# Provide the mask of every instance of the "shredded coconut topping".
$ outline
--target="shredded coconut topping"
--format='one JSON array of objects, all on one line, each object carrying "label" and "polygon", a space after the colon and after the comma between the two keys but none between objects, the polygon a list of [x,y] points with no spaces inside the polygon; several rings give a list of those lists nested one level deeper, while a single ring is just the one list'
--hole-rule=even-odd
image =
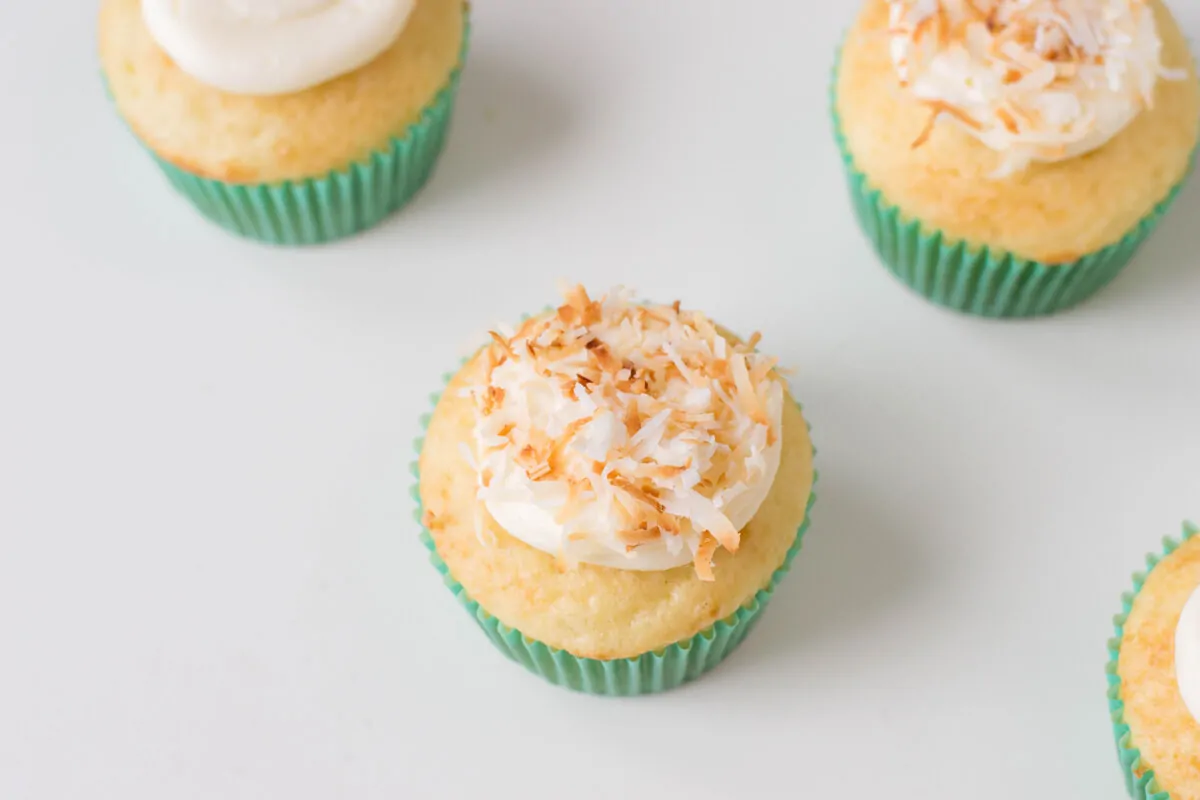
[{"label": "shredded coconut topping", "polygon": [[713,580],[712,557],[719,546],[735,553],[744,527],[765,497],[780,462],[783,386],[774,373],[775,360],[755,353],[757,334],[744,344],[730,345],[704,315],[671,306],[638,306],[623,289],[593,301],[582,287],[574,287],[554,312],[527,320],[509,336],[495,331],[485,353],[485,381],[467,390],[475,403],[474,452],[469,454],[478,476],[478,497],[499,524],[515,536],[570,563],[584,561],[628,569],[666,569],[692,562],[700,579]]},{"label": "shredded coconut topping", "polygon": [[1035,161],[1057,161],[1082,155],[1105,144],[1152,103],[1157,79],[1186,77],[1186,70],[1166,70],[1161,62],[1162,45],[1148,0],[889,0],[891,53],[902,84],[931,109],[930,121],[913,147],[924,145],[939,119],[949,120],[1006,156],[996,178],[1019,172]]}]

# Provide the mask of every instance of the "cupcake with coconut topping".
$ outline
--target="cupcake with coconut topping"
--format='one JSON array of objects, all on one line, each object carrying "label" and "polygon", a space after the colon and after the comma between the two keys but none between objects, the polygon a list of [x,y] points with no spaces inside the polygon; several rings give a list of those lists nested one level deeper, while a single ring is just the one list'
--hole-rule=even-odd
[{"label": "cupcake with coconut topping", "polygon": [[600,694],[635,694],[671,688],[708,670],[732,651],[756,620],[797,550],[812,496],[813,452],[805,419],[775,369],[775,360],[756,352],[757,335],[742,343],[696,311],[634,302],[623,290],[595,300],[576,287],[561,307],[526,320],[517,329],[491,333],[491,341],[451,377],[428,423],[418,465],[420,514],[435,564],[493,641],[508,655],[555,683]]},{"label": "cupcake with coconut topping", "polygon": [[1108,667],[1109,700],[1118,752],[1128,791],[1135,800],[1197,800],[1200,796],[1200,647],[1200,537],[1198,528],[1186,523],[1181,541],[1167,539],[1163,553],[1147,559],[1149,570],[1134,577],[1134,592],[1124,595],[1122,613],[1116,617],[1116,636],[1109,644],[1110,660]]},{"label": "cupcake with coconut topping", "polygon": [[855,208],[864,229],[887,267],[912,288],[941,305],[985,316],[1031,316],[1065,309],[1093,294],[1123,269],[1166,211],[1187,174],[1200,130],[1200,84],[1183,33],[1161,0],[869,0],[842,47],[834,82],[833,114]]},{"label": "cupcake with coconut topping", "polygon": [[208,217],[236,233],[276,244],[313,244],[347,236],[374,225],[405,204],[426,181],[440,153],[450,119],[467,37],[466,6],[457,0],[103,0],[99,22],[99,53],[104,79],[119,114],[163,170],[171,184]]}]

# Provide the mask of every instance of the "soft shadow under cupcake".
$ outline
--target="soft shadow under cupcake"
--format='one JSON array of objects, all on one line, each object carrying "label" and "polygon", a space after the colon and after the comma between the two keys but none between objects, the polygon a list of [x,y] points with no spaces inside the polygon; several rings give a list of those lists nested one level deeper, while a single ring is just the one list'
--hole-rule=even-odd
[{"label": "soft shadow under cupcake", "polygon": [[519,178],[546,160],[569,141],[574,122],[578,117],[569,88],[557,83],[554,74],[515,53],[487,50],[486,45],[476,44],[472,49],[469,68],[463,73],[447,152],[419,203],[426,208],[464,193],[473,194],[493,184]]},{"label": "soft shadow under cupcake", "polygon": [[[1200,218],[1200,187],[1188,179],[1175,202],[1174,212],[1166,217],[1154,236],[1149,238],[1126,273],[1117,277],[1109,291],[1102,294],[1086,305],[1097,308],[1106,308],[1143,302],[1170,305],[1195,296],[1200,290],[1200,274],[1195,267],[1196,238],[1194,229],[1196,220]],[[1189,176],[1194,175],[1199,165],[1193,163]],[[1189,306],[1195,305],[1188,299]]]},{"label": "soft shadow under cupcake", "polygon": [[845,474],[833,475],[823,469],[815,490],[819,500],[814,516],[812,530],[803,547],[804,558],[798,558],[793,568],[794,584],[782,587],[761,622],[757,636],[748,640],[747,651],[761,656],[784,655],[798,649],[823,649],[835,638],[872,626],[871,620],[906,604],[929,577],[923,574],[919,536],[904,530],[902,517],[887,512],[886,506],[865,499],[864,487],[847,482]]}]

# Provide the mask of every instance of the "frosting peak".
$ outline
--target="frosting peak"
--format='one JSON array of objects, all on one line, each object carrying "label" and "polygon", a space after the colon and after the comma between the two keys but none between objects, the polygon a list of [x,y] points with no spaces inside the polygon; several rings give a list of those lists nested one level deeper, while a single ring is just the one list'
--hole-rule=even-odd
[{"label": "frosting peak", "polygon": [[930,122],[913,147],[924,144],[938,120],[946,117],[991,148],[1006,154],[997,178],[1019,171],[1035,161],[1057,161],[1079,156],[1104,145],[1152,103],[1157,79],[1177,76],[1161,64],[1162,44],[1149,0],[889,0],[891,54],[902,85],[931,108]]},{"label": "frosting peak", "polygon": [[712,557],[719,546],[736,552],[741,533],[767,495],[779,465],[784,391],[773,371],[775,361],[754,352],[757,335],[744,344],[730,345],[705,316],[672,306],[637,306],[623,290],[593,301],[581,286],[566,292],[566,303],[551,313],[525,321],[516,332],[494,333],[484,355],[487,370],[481,384],[468,389],[476,408],[473,460],[478,476],[477,497],[500,526],[527,544],[565,559],[633,570],[665,570],[693,562],[699,578],[713,580]]},{"label": "frosting peak", "polygon": [[398,38],[417,0],[142,0],[143,18],[152,37],[183,71],[204,83],[230,93],[267,96],[301,91],[355,70],[373,60]]}]

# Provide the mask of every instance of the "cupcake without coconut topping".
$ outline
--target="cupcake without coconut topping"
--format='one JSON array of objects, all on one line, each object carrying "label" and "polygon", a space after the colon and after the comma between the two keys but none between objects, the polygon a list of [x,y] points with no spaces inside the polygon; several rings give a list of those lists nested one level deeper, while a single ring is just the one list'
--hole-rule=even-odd
[{"label": "cupcake without coconut topping", "polygon": [[[434,557],[484,625],[516,633],[515,645],[570,664],[546,668],[532,654],[508,652],[554,682],[602,693],[622,694],[670,688],[712,666],[736,646],[765,604],[778,577],[798,548],[813,483],[812,448],[804,419],[769,359],[720,330],[703,315],[671,306],[638,305],[621,291],[594,301],[581,288],[570,291],[562,307],[527,320],[515,331],[500,332],[451,379],[430,420],[419,463],[419,495]],[[653,678],[665,659],[677,663],[678,679]],[[586,674],[593,674],[598,685],[583,685]],[[718,638],[723,651],[709,652]]]},{"label": "cupcake without coconut topping", "polygon": [[1163,555],[1149,558],[1149,573],[1136,575],[1134,593],[1125,596],[1123,613],[1116,618],[1117,636],[1110,644],[1109,697],[1120,759],[1130,794],[1136,800],[1200,800],[1200,658],[1200,538],[1197,527],[1185,524],[1182,542],[1168,541]]},{"label": "cupcake without coconut topping", "polygon": [[313,0],[103,0],[99,22],[99,55],[104,78],[118,112],[175,186],[207,216],[239,234],[280,244],[307,244],[339,238],[371,226],[405,204],[427,180],[444,142],[465,50],[467,27],[463,0],[371,0],[365,3]]},{"label": "cupcake without coconut topping", "polygon": [[1083,299],[1108,281],[1128,262],[1187,174],[1200,129],[1200,85],[1182,32],[1161,0],[869,0],[842,48],[834,89],[834,116],[856,208],[866,231],[892,271],[931,300],[966,311],[994,316],[1016,316],[1053,312]]}]

